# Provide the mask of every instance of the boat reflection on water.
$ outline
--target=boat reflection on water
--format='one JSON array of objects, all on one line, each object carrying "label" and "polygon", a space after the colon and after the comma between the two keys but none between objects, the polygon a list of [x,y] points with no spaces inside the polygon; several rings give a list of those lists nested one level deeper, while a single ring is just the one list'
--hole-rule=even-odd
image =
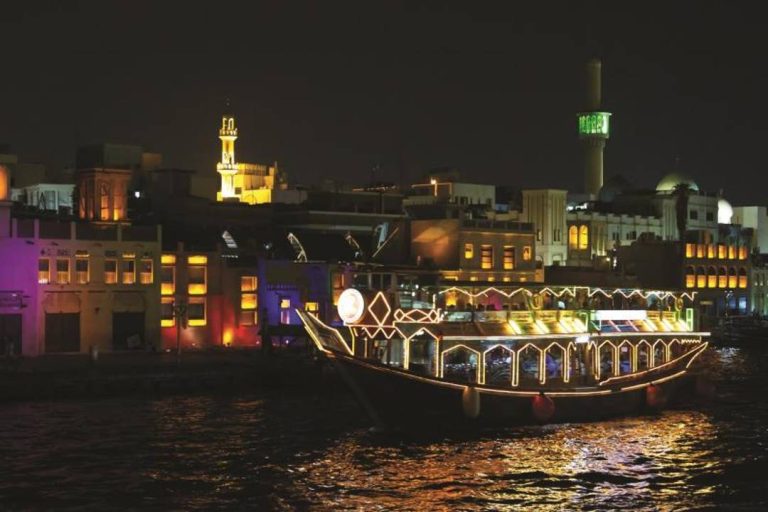
[{"label": "boat reflection on water", "polygon": [[302,477],[298,483],[322,509],[493,510],[568,510],[597,508],[674,509],[711,505],[720,474],[721,463],[713,455],[711,448],[718,438],[718,431],[705,414],[697,412],[670,412],[658,417],[632,418],[598,423],[554,425],[511,430],[500,435],[498,431],[488,438],[445,438],[435,441],[414,440],[403,442],[378,438],[348,439],[325,451],[314,463],[295,468]]}]

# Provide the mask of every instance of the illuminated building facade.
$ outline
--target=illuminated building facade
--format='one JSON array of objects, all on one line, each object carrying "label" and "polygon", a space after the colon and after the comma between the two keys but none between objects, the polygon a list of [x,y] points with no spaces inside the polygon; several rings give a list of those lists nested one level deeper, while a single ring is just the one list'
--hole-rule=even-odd
[{"label": "illuminated building facade", "polygon": [[131,177],[131,171],[120,169],[92,168],[92,169],[79,169],[76,174],[78,199],[78,217],[83,220],[94,222],[122,222],[127,221],[127,203],[128,187]]},{"label": "illuminated building facade", "polygon": [[178,339],[184,349],[197,349],[215,346],[259,346],[262,342],[265,323],[275,345],[282,339],[293,339],[304,336],[296,309],[325,317],[334,314],[332,283],[339,279],[336,275],[344,272],[340,266],[317,262],[298,263],[290,260],[273,260],[261,258],[246,258],[242,261],[220,247],[214,250],[197,250],[180,243],[174,251],[164,251],[161,260],[160,283],[161,295],[161,313],[159,322],[164,348],[174,349]]},{"label": "illuminated building facade", "polygon": [[[0,338],[10,337],[15,353],[32,356],[49,353],[67,353],[88,352],[92,347],[104,351],[116,351],[148,348],[159,344],[159,284],[155,274],[160,262],[160,228],[156,226],[132,226],[125,222],[123,202],[117,203],[113,200],[105,204],[107,221],[91,222],[76,222],[11,215],[11,204],[0,200],[0,260],[8,271],[0,274]],[[102,177],[103,173],[87,173],[89,178]],[[83,197],[80,204],[89,204]]]},{"label": "illuminated building facade", "polygon": [[449,219],[411,220],[411,254],[418,264],[432,263],[441,273],[444,279],[451,281],[482,282],[543,282],[544,277],[543,266],[537,263],[535,251],[536,247],[533,226],[527,223],[496,221],[485,219]]},{"label": "illuminated building facade", "polygon": [[217,194],[217,201],[227,201],[242,202],[250,204],[259,204],[275,202],[296,202],[297,194],[292,194],[288,190],[282,174],[278,169],[277,162],[271,165],[240,163],[236,161],[235,152],[235,143],[238,137],[238,131],[233,114],[225,114],[222,118],[222,122],[219,132],[219,137],[221,141],[221,160],[217,165],[217,171],[221,178],[220,190]]},{"label": "illuminated building facade", "polygon": [[629,246],[621,247],[618,252],[619,265],[626,271],[637,276],[641,286],[646,288],[685,289],[697,291],[703,320],[726,314],[748,314],[756,307],[753,295],[752,258],[749,251],[751,244],[752,230],[732,225],[722,225],[718,240],[710,236],[709,231],[691,232],[687,233],[685,242],[681,242],[647,239],[637,241]]},{"label": "illuminated building facade", "polygon": [[576,210],[567,213],[567,233],[568,265],[584,267],[606,265],[614,249],[631,244],[645,234],[649,234],[653,237],[660,237],[662,233],[662,223],[660,218],[649,216],[606,213],[586,210],[582,211]]},{"label": "illuminated building facade", "polygon": [[16,339],[18,353],[31,356],[49,353],[86,352],[93,346],[104,352],[145,348],[159,344],[159,287],[154,273],[159,266],[160,246],[160,231],[158,227],[135,227],[124,225],[105,226],[35,219],[13,218],[7,238],[0,238],[0,252],[3,261],[12,266],[13,272],[4,273],[0,285],[0,315],[9,317],[4,323],[16,322],[19,326]]}]

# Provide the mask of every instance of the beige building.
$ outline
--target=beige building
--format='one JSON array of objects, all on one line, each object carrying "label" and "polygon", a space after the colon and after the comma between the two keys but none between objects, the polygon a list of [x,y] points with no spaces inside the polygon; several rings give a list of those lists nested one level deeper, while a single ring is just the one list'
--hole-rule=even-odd
[{"label": "beige building", "polygon": [[521,221],[533,224],[536,237],[536,247],[537,257],[546,266],[558,264],[565,264],[568,255],[565,237],[566,222],[567,191],[554,189],[522,190],[522,209],[519,216]]},{"label": "beige building", "polygon": [[439,269],[444,279],[457,281],[508,282],[544,282],[543,266],[537,264],[535,252],[535,236],[531,224],[488,220],[454,219],[411,220],[411,253],[418,262],[424,264],[430,262]]},{"label": "beige building", "polygon": [[645,233],[649,234],[655,237],[662,237],[663,231],[662,220],[658,218],[638,215],[624,215],[591,211],[580,211],[576,210],[567,213],[567,222],[568,266],[594,266],[599,260],[608,258],[612,250],[622,246],[628,246]]},{"label": "beige building", "polygon": [[[5,263],[14,272],[4,272],[0,284],[0,295],[6,296],[6,301],[0,301],[0,314],[17,315],[20,324],[19,347],[24,355],[64,352],[87,352],[92,346],[104,351],[133,349],[159,345],[159,286],[154,276],[160,260],[160,227],[105,226],[34,219],[13,219],[6,237],[0,238],[0,252]],[[12,295],[18,293],[18,300],[9,302]]]},{"label": "beige building", "polygon": [[[0,329],[0,339],[16,353],[33,356],[48,353],[86,352],[92,347],[105,351],[139,349],[159,346],[160,316],[159,284],[154,271],[159,268],[161,249],[161,229],[157,226],[130,226],[126,222],[96,223],[10,217],[11,205],[7,200],[7,188],[0,184]],[[110,204],[109,216],[126,211],[124,201],[120,204]],[[83,202],[93,204],[93,198],[85,197]],[[99,184],[102,178],[92,176]],[[99,186],[89,190],[99,191]]]}]

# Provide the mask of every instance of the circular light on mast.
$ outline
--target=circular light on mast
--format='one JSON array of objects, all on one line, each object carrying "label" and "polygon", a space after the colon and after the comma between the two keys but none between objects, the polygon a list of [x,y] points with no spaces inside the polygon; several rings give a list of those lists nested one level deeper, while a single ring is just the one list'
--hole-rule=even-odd
[{"label": "circular light on mast", "polygon": [[339,297],[337,308],[340,317],[344,322],[346,324],[351,324],[356,322],[363,316],[365,305],[365,301],[363,296],[357,289],[350,288],[343,291]]}]

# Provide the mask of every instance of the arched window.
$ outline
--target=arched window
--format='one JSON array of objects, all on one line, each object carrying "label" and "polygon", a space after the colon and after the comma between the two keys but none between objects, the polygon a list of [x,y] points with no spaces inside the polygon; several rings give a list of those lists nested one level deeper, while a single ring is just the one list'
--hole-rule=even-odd
[{"label": "arched window", "polygon": [[725,267],[721,267],[719,268],[718,277],[718,287],[721,288],[726,288],[727,286],[727,271]]},{"label": "arched window", "polygon": [[111,197],[109,182],[99,182],[99,207],[100,209],[99,220],[106,221],[110,220],[110,201]]},{"label": "arched window", "polygon": [[587,225],[582,225],[579,230],[579,249],[587,249],[589,242],[589,229]]},{"label": "arched window", "polygon": [[576,225],[571,225],[568,232],[569,248],[574,249],[578,249],[578,229]]},{"label": "arched window", "polygon": [[746,269],[743,267],[739,269],[738,280],[738,287],[741,288],[746,288],[747,286],[747,274]]},{"label": "arched window", "polygon": [[740,246],[738,250],[739,260],[743,260],[747,259],[748,255],[748,248],[745,246]]},{"label": "arched window", "polygon": [[717,271],[715,267],[710,266],[707,270],[707,288],[717,288]]},{"label": "arched window", "polygon": [[695,274],[694,267],[687,265],[685,275],[685,284],[686,288],[691,288],[695,287]]},{"label": "arched window", "polygon": [[697,268],[697,286],[698,288],[702,288],[706,287],[706,273],[704,267],[700,266],[698,267]]},{"label": "arched window", "polygon": [[729,267],[728,272],[728,288],[736,288],[737,286],[737,276],[736,271],[734,267]]}]

